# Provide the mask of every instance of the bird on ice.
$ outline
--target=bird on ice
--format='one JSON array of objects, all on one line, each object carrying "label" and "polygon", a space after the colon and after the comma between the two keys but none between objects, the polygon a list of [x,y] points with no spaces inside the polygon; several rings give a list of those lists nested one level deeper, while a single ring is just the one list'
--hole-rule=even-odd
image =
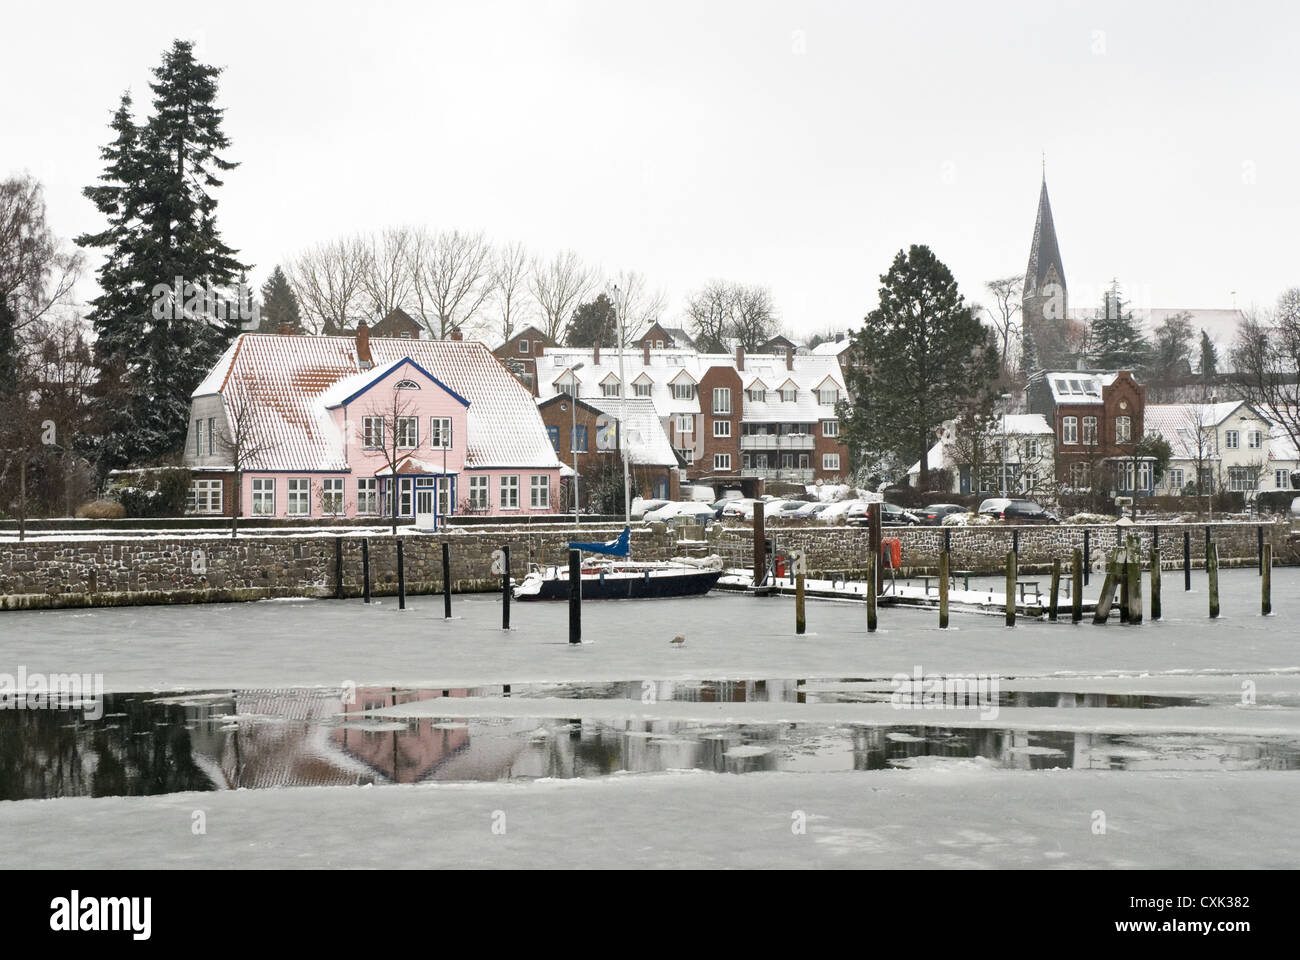
[{"label": "bird on ice", "polygon": [[676,647],[682,645],[685,641],[684,636],[681,635],[677,635],[669,642]]}]

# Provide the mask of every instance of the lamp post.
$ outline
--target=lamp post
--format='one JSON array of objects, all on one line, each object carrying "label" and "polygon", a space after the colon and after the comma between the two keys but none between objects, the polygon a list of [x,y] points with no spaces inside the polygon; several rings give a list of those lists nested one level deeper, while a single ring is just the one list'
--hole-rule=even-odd
[{"label": "lamp post", "polygon": [[[571,377],[570,384],[576,393],[570,395],[571,424],[570,445],[573,462],[573,504],[575,525],[579,524],[579,502],[578,498],[579,484],[578,464],[576,444],[576,431],[577,385],[576,378]],[[580,362],[569,368],[571,373],[584,367],[584,363]],[[561,409],[563,413],[564,406],[562,403]]]},{"label": "lamp post", "polygon": [[1002,402],[1002,418],[1001,465],[1000,473],[1001,477],[1001,494],[1004,500],[1007,496],[1006,471],[1007,465],[1006,458],[1007,436],[1007,406],[1012,398],[1011,394],[1001,394],[999,398]]}]

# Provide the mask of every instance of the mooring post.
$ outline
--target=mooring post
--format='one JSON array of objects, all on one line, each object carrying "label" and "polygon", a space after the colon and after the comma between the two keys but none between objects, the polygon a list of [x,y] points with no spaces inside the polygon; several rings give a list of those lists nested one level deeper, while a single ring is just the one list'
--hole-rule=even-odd
[{"label": "mooring post", "polygon": [[569,644],[581,644],[581,567],[580,550],[569,550]]},{"label": "mooring post", "polygon": [[795,576],[795,626],[797,635],[803,635],[806,629],[805,606],[805,576],[803,572],[798,572]]},{"label": "mooring post", "polygon": [[867,558],[866,598],[867,614],[867,633],[874,633],[877,628],[877,608],[876,577],[877,557],[873,554],[869,554]]},{"label": "mooring post", "polygon": [[1081,549],[1075,548],[1072,555],[1072,593],[1071,602],[1072,606],[1071,615],[1072,623],[1079,623],[1082,619],[1083,567]]},{"label": "mooring post", "polygon": [[1209,605],[1209,615],[1211,619],[1218,618],[1220,612],[1218,582],[1218,568],[1217,545],[1212,542],[1207,545],[1206,566],[1208,581]]},{"label": "mooring post", "polygon": [[938,584],[939,594],[939,628],[946,629],[949,625],[949,594],[950,562],[949,553],[946,548],[939,555],[939,580]]},{"label": "mooring post", "polygon": [[1129,618],[1129,624],[1141,624],[1143,617],[1143,606],[1141,590],[1141,556],[1140,541],[1137,535],[1129,537],[1128,559],[1129,601],[1130,605]]},{"label": "mooring post", "polygon": [[944,528],[944,544],[943,549],[945,553],[950,552],[951,530],[950,528]]},{"label": "mooring post", "polygon": [[1190,546],[1190,529],[1184,529],[1183,559],[1184,581],[1185,592],[1191,590],[1191,569]]},{"label": "mooring post", "polygon": [[1060,558],[1054,558],[1051,579],[1049,606],[1049,621],[1054,622],[1058,620],[1058,599],[1061,574],[1061,562]]},{"label": "mooring post", "polygon": [[881,546],[881,509],[879,501],[868,504],[869,549],[875,562],[874,587],[877,594],[883,590],[883,566],[880,562]]},{"label": "mooring post", "polygon": [[1019,532],[1018,528],[1012,528],[1012,552],[1015,553],[1018,559],[1019,539]]},{"label": "mooring post", "polygon": [[1268,617],[1271,613],[1271,574],[1272,546],[1270,542],[1262,545],[1261,554],[1261,614]]},{"label": "mooring post", "polygon": [[1083,563],[1082,569],[1083,573],[1083,583],[1088,586],[1090,575],[1090,531],[1085,528],[1083,535],[1083,551],[1082,555]]},{"label": "mooring post", "polygon": [[1264,560],[1263,556],[1264,550],[1264,531],[1262,525],[1257,525],[1257,544],[1258,572],[1260,576],[1263,576],[1264,566]]},{"label": "mooring post", "polygon": [[367,604],[371,603],[370,582],[370,562],[368,544],[368,538],[362,538],[362,545],[363,589],[363,602]]},{"label": "mooring post", "polygon": [[1015,590],[1017,575],[1016,555],[1014,551],[1008,551],[1006,561],[1005,587],[1006,591],[1005,606],[1005,625],[1014,627],[1016,620],[1016,612]]},{"label": "mooring post", "polygon": [[759,586],[764,582],[766,575],[766,547],[764,525],[764,502],[756,501],[753,506],[753,563],[752,582],[754,586]]},{"label": "mooring post", "polygon": [[405,610],[405,589],[404,564],[403,541],[399,538],[396,542],[397,572],[398,580],[398,596],[399,610]]},{"label": "mooring post", "polygon": [[503,630],[510,630],[510,605],[512,589],[510,567],[510,548],[507,544],[502,546],[503,562],[502,581],[501,585],[502,593],[503,612],[502,616],[503,620],[502,625]]},{"label": "mooring post", "polygon": [[451,586],[450,567],[449,544],[444,541],[442,548],[443,589],[444,599],[444,619],[450,619],[452,615],[451,608]]},{"label": "mooring post", "polygon": [[1158,545],[1153,545],[1151,552],[1150,591],[1151,589],[1150,616],[1153,621],[1160,620],[1162,615],[1161,590],[1161,560]]},{"label": "mooring post", "polygon": [[1128,623],[1130,615],[1130,585],[1129,568],[1131,561],[1129,554],[1129,541],[1126,537],[1123,549],[1124,560],[1117,572],[1120,600],[1119,610],[1121,623]]},{"label": "mooring post", "polygon": [[335,540],[335,599],[343,599],[343,538],[339,535]]},{"label": "mooring post", "polygon": [[1093,620],[1094,624],[1105,624],[1109,616],[1110,610],[1114,600],[1116,573],[1118,569],[1118,554],[1121,548],[1117,546],[1105,565],[1106,571],[1095,608]]}]

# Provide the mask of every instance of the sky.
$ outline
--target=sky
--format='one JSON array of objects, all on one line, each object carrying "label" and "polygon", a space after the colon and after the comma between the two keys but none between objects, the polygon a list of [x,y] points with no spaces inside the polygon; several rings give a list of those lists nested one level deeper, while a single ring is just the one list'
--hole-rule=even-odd
[{"label": "sky", "polygon": [[173,3],[24,4],[6,13],[7,42],[0,72],[0,177],[26,170],[44,183],[50,224],[64,238],[103,226],[81,189],[98,177],[111,114],[125,89],[144,110],[154,67],[175,38],[193,39],[200,61],[224,67],[219,92],[234,169],[218,192],[220,227],[261,283],[276,263],[338,235],[401,224],[478,231],[546,255],[569,247],[607,271],[636,270],[668,295],[667,322],[678,323],[689,293],[713,278],[769,286],[786,329],[798,335],[859,326],[896,251],[926,243],[951,268],[968,300],[988,302],[984,281],[1025,272],[1044,161],[1072,308],[1098,301],[1113,278],[1138,307],[1264,307],[1300,279],[1293,235],[1300,218],[1300,131],[1293,99],[1300,73],[1289,47],[1300,32],[1300,6],[1281,2],[721,2],[551,2]]}]

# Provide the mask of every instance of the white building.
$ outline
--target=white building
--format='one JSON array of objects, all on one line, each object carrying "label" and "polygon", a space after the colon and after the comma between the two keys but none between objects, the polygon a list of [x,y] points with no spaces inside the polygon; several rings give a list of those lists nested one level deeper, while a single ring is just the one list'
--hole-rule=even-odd
[{"label": "white building", "polygon": [[1190,486],[1198,493],[1227,491],[1244,493],[1249,497],[1258,492],[1293,489],[1293,477],[1300,476],[1300,463],[1295,445],[1283,429],[1272,423],[1257,408],[1243,401],[1210,403],[1148,404],[1145,411],[1145,432],[1161,435],[1171,446],[1170,464],[1154,490],[1159,495],[1181,494]]},{"label": "white building", "polygon": [[[952,474],[951,493],[1002,493],[1004,476],[1007,495],[1029,495],[1042,485],[1054,480],[1053,432],[1045,417],[1037,414],[1007,414],[993,419],[989,432],[977,443],[983,463],[977,467],[971,463],[976,443],[962,438],[954,420],[945,421],[940,431],[940,438],[927,453],[929,471],[946,470]],[[919,460],[908,470],[908,484],[914,487],[919,483],[920,467]]]}]

